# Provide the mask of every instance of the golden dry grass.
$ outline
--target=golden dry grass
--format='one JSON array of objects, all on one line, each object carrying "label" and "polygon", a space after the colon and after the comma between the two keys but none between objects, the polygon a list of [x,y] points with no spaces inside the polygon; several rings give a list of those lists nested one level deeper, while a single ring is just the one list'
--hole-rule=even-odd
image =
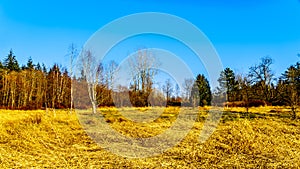
[{"label": "golden dry grass", "polygon": [[[135,168],[300,168],[300,120],[292,120],[287,116],[269,116],[268,114],[273,113],[286,114],[287,109],[278,107],[268,107],[266,108],[252,108],[249,115],[240,113],[246,110],[231,108],[233,109],[226,109],[223,117],[216,130],[213,134],[205,143],[201,144],[198,140],[204,121],[208,107],[200,110],[200,116],[191,131],[181,143],[170,149],[161,155],[149,158],[133,159],[118,156],[104,150],[89,138],[80,125],[75,113],[71,114],[66,111],[60,110],[46,112],[41,110],[35,111],[22,111],[0,110],[0,168],[29,168],[33,167],[40,168],[120,168],[124,167]],[[118,114],[115,109],[102,108],[107,120],[113,128],[128,136],[137,137],[150,137],[163,131],[171,125],[177,111],[176,107],[165,110],[161,117],[150,123],[142,124],[137,125]],[[140,109],[139,113],[146,110]]]}]

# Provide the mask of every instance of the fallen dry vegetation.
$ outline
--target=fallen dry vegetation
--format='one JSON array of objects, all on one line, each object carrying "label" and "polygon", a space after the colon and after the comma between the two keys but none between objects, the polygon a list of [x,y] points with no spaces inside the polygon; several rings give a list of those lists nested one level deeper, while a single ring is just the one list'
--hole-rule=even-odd
[{"label": "fallen dry vegetation", "polygon": [[[202,108],[193,128],[182,142],[167,151],[161,155],[149,158],[142,158],[134,159],[121,157],[104,150],[95,143],[84,131],[79,123],[75,113],[71,114],[66,111],[59,110],[46,112],[41,110],[35,111],[22,111],[0,110],[0,168],[23,168],[36,167],[40,168],[44,167],[55,168],[118,168],[122,167],[139,168],[279,168],[300,168],[300,120],[291,120],[285,108],[275,107],[268,107],[266,108],[255,108],[251,109],[249,114],[242,113],[244,109],[225,109],[222,119],[213,135],[204,143],[200,143],[198,140],[206,115],[206,110]],[[106,120],[112,127],[125,135],[136,137],[150,137],[163,131],[170,126],[176,117],[177,108],[167,108],[160,117],[152,122],[137,125],[118,114],[115,109],[103,108]],[[140,113],[146,110],[127,109],[127,111],[136,111]],[[268,115],[270,114],[280,114],[280,116]]]}]

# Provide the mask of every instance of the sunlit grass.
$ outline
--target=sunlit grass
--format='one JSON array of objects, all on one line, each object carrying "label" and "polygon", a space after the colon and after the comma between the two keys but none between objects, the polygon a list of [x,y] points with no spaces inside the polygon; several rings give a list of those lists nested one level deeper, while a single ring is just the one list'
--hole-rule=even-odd
[{"label": "sunlit grass", "polygon": [[[285,107],[265,107],[251,108],[248,115],[242,114],[246,110],[243,108],[224,108],[224,115],[217,129],[209,139],[203,145],[199,141],[199,137],[205,118],[210,107],[199,108],[199,116],[196,121],[193,128],[184,140],[179,144],[168,150],[162,155],[149,158],[135,159],[131,159],[118,156],[104,150],[88,137],[82,128],[75,113],[70,114],[67,110],[46,111],[42,110],[32,111],[0,110],[0,168],[27,168],[31,167],[68,168],[118,168],[122,167],[143,168],[160,168],[164,167],[179,168],[262,168],[296,168],[300,167],[300,120],[291,120],[289,113],[289,109]],[[115,108],[99,108],[105,117],[106,121],[116,130],[125,135],[133,137],[151,137],[162,132],[172,125],[180,108],[169,107],[171,108],[123,108],[119,109]],[[121,113],[125,111],[138,113],[157,112],[162,112],[158,118],[146,123],[140,123],[130,120],[131,116],[127,117]],[[182,108],[183,112],[188,112],[190,108]],[[282,114],[282,116],[272,116],[269,114]]]}]

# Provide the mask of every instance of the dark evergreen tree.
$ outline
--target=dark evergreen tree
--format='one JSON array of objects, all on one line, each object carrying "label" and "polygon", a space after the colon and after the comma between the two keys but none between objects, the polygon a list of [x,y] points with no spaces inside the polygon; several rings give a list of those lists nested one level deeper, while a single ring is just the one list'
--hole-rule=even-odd
[{"label": "dark evergreen tree", "polygon": [[26,68],[32,70],[34,69],[35,65],[34,66],[33,61],[31,57],[30,57],[27,62]]},{"label": "dark evergreen tree", "polygon": [[45,75],[47,75],[48,71],[47,73],[47,69],[44,63],[42,65],[42,70]]},{"label": "dark evergreen tree", "polygon": [[229,68],[225,68],[220,74],[220,76],[218,80],[220,88],[219,89],[221,93],[226,94],[226,101],[235,101],[235,95],[237,88],[237,81],[235,79],[235,75],[233,71]]},{"label": "dark evergreen tree", "polygon": [[300,66],[299,62],[295,64],[297,65],[293,65],[288,68],[283,75],[284,82],[285,88],[283,95],[285,95],[284,100],[288,106],[289,105],[291,107],[293,115],[293,118],[296,119],[297,117],[296,110],[298,106],[300,98],[300,91],[298,90],[300,85]]},{"label": "dark evergreen tree", "polygon": [[35,70],[42,71],[42,67],[41,67],[40,63],[37,63],[36,67],[35,65]]},{"label": "dark evergreen tree", "polygon": [[1,61],[0,62],[0,69],[3,69],[4,67]]},{"label": "dark evergreen tree", "polygon": [[209,83],[207,79],[206,79],[204,75],[199,75],[201,74],[197,75],[196,79],[192,88],[191,94],[192,98],[192,102],[193,106],[196,106],[197,103],[200,106],[211,105],[212,95]]},{"label": "dark evergreen tree", "polygon": [[4,60],[4,64],[5,68],[9,69],[11,71],[19,71],[20,69],[18,62],[16,58],[16,56],[14,56],[13,52],[11,49],[6,59]]},{"label": "dark evergreen tree", "polygon": [[21,68],[21,70],[26,70],[28,68],[24,65],[22,65]]}]

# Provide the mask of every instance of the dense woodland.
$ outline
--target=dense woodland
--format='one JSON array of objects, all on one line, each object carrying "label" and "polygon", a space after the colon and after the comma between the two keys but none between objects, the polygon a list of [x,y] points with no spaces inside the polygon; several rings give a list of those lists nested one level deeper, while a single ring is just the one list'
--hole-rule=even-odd
[{"label": "dense woodland", "polygon": [[[132,76],[132,82],[130,86],[120,86],[116,89],[113,89],[113,72],[117,69],[117,64],[113,61],[106,65],[92,65],[93,61],[93,57],[91,52],[83,52],[84,54],[81,67],[83,76],[79,77],[73,77],[73,84],[85,84],[90,89],[96,91],[92,94],[90,93],[87,98],[97,106],[148,106],[152,105],[161,106],[171,105],[200,106],[211,105],[242,106],[247,107],[263,105],[271,105],[290,106],[294,112],[299,104],[300,88],[300,62],[294,63],[284,71],[280,77],[275,77],[271,67],[274,61],[269,57],[264,57],[255,65],[250,67],[248,73],[244,75],[237,74],[230,68],[226,68],[220,73],[219,82],[219,86],[215,89],[211,89],[208,81],[204,75],[199,74],[193,79],[186,79],[182,85],[184,89],[180,92],[178,84],[173,84],[168,78],[160,88],[154,88],[154,76],[158,73],[149,68],[156,63],[145,53],[141,52],[137,54],[136,58],[132,63],[133,70],[137,73]],[[56,64],[48,68],[43,64],[33,62],[31,57],[25,65],[20,66],[12,49],[0,64],[0,107],[11,109],[30,109],[53,108],[71,108],[71,103],[73,90],[71,80],[71,73],[66,69]],[[97,67],[97,72],[93,77],[89,76],[90,72],[92,66]],[[130,101],[122,99],[126,93],[129,93]],[[91,80],[96,77],[97,80]]]},{"label": "dense woodland", "polygon": [[65,108],[70,106],[70,89],[71,81],[67,71],[68,70],[57,65],[58,64],[53,65],[48,71],[44,64],[40,65],[39,63],[35,64],[33,63],[32,58],[28,60],[27,64],[20,67],[16,58],[11,50],[8,55],[0,65],[0,107],[4,108],[15,109],[38,109],[44,107],[61,108]]}]

